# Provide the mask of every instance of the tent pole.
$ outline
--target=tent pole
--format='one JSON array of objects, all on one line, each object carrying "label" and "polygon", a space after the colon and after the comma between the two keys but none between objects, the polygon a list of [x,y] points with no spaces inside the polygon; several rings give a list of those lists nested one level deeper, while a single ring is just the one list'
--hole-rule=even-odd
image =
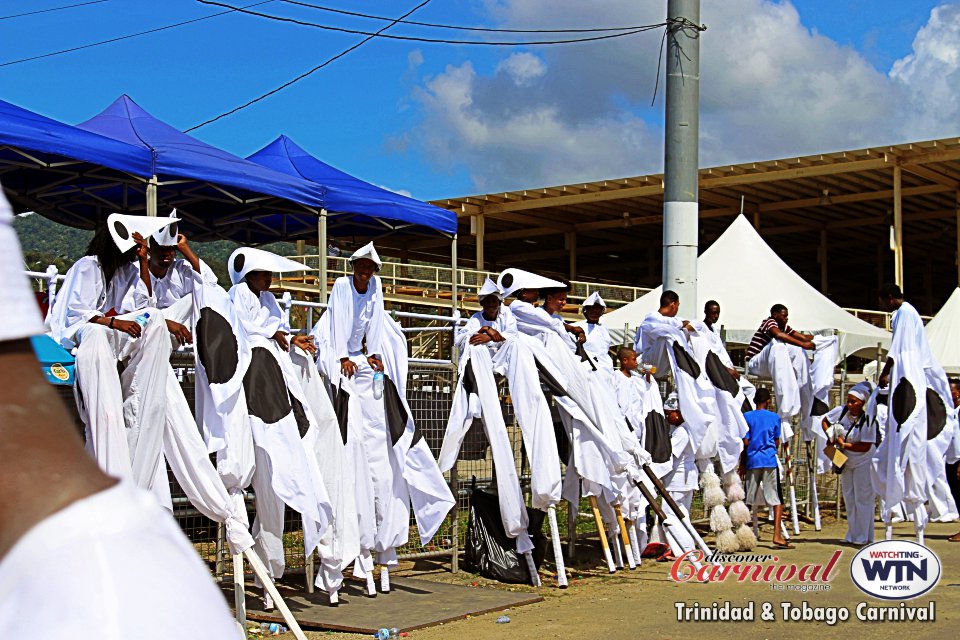
[{"label": "tent pole", "polygon": [[[485,219],[484,214],[480,213],[472,216],[474,227],[476,242],[476,268],[478,272],[483,272],[485,263]],[[478,274],[476,283],[479,288],[483,283],[482,275]]]},{"label": "tent pole", "polygon": [[824,295],[828,295],[828,259],[827,261],[828,234],[827,230],[824,228],[820,230],[820,239],[819,256],[821,280],[821,291]]},{"label": "tent pole", "polygon": [[575,232],[566,232],[566,248],[569,254],[569,266],[568,264],[569,278],[572,281],[577,279],[577,237]]},{"label": "tent pole", "polygon": [[155,217],[158,215],[157,208],[157,195],[158,181],[156,175],[153,175],[147,183],[146,190],[146,216]]},{"label": "tent pole", "polygon": [[321,303],[328,303],[327,281],[328,279],[327,250],[328,239],[327,236],[327,218],[328,214],[325,209],[321,209],[318,220],[318,250],[319,272],[318,284],[319,288],[319,299]]},{"label": "tent pole", "polygon": [[895,283],[903,289],[904,285],[903,240],[902,200],[901,177],[902,171],[901,166],[897,165],[893,167],[894,215],[894,254],[895,266],[894,270],[895,278]]},{"label": "tent pole", "polygon": [[458,308],[458,248],[457,244],[458,236],[455,232],[452,238],[451,249],[451,287],[452,315],[456,315]]}]

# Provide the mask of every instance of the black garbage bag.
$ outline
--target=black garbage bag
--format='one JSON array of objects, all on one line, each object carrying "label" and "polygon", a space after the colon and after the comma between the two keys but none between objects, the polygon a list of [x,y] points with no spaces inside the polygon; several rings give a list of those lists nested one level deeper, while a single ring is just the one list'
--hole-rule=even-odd
[{"label": "black garbage bag", "polygon": [[[484,577],[506,583],[531,583],[531,577],[525,560],[516,550],[516,540],[508,537],[504,530],[500,514],[497,495],[474,489],[471,495],[467,531],[464,565],[467,570],[479,574]],[[538,569],[543,561],[546,552],[547,540],[542,531],[543,521],[546,514],[542,511],[528,507],[529,524],[528,531],[534,543],[533,558]]]}]

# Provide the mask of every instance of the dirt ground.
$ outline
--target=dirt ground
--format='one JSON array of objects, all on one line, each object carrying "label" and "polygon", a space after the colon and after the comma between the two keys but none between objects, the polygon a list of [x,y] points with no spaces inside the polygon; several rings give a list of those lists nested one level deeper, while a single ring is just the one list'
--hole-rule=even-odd
[{"label": "dirt ground", "polygon": [[[637,570],[608,575],[605,568],[599,570],[598,539],[585,539],[570,567],[570,588],[558,590],[552,573],[542,571],[544,586],[536,590],[531,587],[499,584],[465,572],[451,574],[449,570],[424,563],[408,566],[403,573],[425,579],[462,584],[481,589],[491,588],[538,592],[545,601],[497,613],[487,614],[409,632],[409,640],[460,638],[474,640],[516,640],[520,638],[548,638],[673,639],[705,634],[712,639],[729,638],[816,638],[820,640],[845,637],[851,634],[883,633],[916,639],[957,637],[960,614],[960,543],[949,543],[945,539],[960,529],[960,523],[930,524],[925,541],[940,557],[943,569],[939,584],[929,593],[906,604],[915,607],[935,601],[936,620],[932,622],[868,622],[857,620],[855,609],[860,602],[881,606],[898,606],[898,602],[886,602],[870,598],[853,585],[848,568],[856,548],[842,543],[846,522],[828,523],[818,533],[805,524],[793,550],[774,550],[770,541],[770,527],[763,526],[759,547],[753,553],[778,555],[780,562],[825,564],[837,549],[844,551],[833,571],[828,592],[774,591],[770,585],[730,582],[704,584],[676,583],[668,575],[671,564],[645,560]],[[675,602],[709,604],[728,601],[736,607],[755,601],[757,620],[753,622],[678,622]],[[823,622],[783,622],[780,602],[790,602],[799,607],[804,600],[812,606],[848,607],[851,619],[829,626]],[[308,639],[361,638],[357,635],[325,632],[307,632]],[[763,602],[772,603],[776,617],[775,622],[761,622],[759,614]],[[894,538],[912,539],[912,524],[897,524]],[[509,624],[496,624],[499,615],[510,616]],[[877,539],[882,539],[883,529],[877,525]]]}]

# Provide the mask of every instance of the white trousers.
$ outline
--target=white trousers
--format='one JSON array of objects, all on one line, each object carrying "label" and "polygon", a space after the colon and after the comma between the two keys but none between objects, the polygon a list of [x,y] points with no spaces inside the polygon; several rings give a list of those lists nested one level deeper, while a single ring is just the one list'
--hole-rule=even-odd
[{"label": "white trousers", "polygon": [[[795,415],[808,416],[812,407],[813,393],[808,360],[803,348],[774,339],[747,363],[747,370],[750,375],[772,379],[777,405],[777,409],[782,421],[787,423]],[[790,439],[785,434],[783,439]]]},{"label": "white trousers", "polygon": [[853,468],[844,468],[841,477],[841,484],[848,522],[848,528],[845,538],[846,542],[857,544],[868,544],[874,541],[875,492],[872,485],[870,463],[865,463]]},{"label": "white trousers", "polygon": [[[667,517],[665,525],[669,527],[671,536],[665,540],[669,543],[672,552],[675,557],[680,557],[685,551],[696,550],[696,545],[693,539],[680,520],[670,507],[665,500],[661,500],[661,505]],[[689,516],[694,490],[678,491],[668,490],[669,495],[674,499],[689,520]],[[661,541],[665,537],[661,532]]]}]

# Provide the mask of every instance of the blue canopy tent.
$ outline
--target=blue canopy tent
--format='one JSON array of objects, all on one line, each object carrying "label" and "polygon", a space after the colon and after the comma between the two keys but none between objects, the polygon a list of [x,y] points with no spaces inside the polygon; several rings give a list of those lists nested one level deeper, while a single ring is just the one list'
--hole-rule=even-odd
[{"label": "blue canopy tent", "polygon": [[[455,213],[373,185],[326,164],[310,154],[284,134],[247,159],[280,172],[308,180],[317,185],[323,204],[320,219],[318,245],[321,252],[327,244],[327,234],[332,231],[335,235],[361,237],[374,239],[406,232],[414,228],[426,227],[453,238],[453,268],[456,269],[456,244],[457,218]],[[326,261],[321,260],[320,281],[326,282]]]},{"label": "blue canopy tent", "polygon": [[153,155],[147,150],[90,132],[84,131],[4,101],[0,101],[0,181],[17,213],[29,210],[48,211],[56,209],[63,222],[75,226],[89,226],[89,207],[103,207],[112,210],[122,208],[122,202],[111,202],[109,192],[122,192],[131,185],[143,185],[153,173]]}]

